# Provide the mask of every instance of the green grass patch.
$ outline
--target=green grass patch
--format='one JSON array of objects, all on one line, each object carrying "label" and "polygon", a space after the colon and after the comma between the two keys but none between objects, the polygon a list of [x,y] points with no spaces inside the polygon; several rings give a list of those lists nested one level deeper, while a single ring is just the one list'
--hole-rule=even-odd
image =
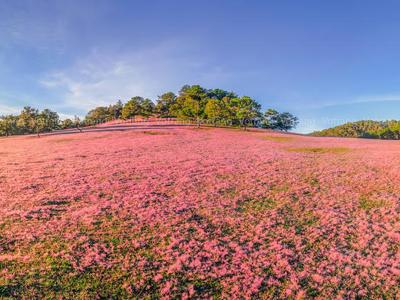
[{"label": "green grass patch", "polygon": [[214,299],[220,299],[222,291],[222,286],[217,279],[211,278],[207,279],[199,279],[193,282],[194,290],[195,290],[197,295],[201,298],[202,297],[206,298],[206,297]]},{"label": "green grass patch", "polygon": [[309,184],[314,187],[316,187],[320,185],[320,183],[318,179],[319,178],[312,177],[314,178],[309,179]]},{"label": "green grass patch", "polygon": [[217,174],[214,176],[218,179],[225,180],[230,178],[231,174],[227,173],[223,173],[225,174]]},{"label": "green grass patch", "polygon": [[62,200],[49,200],[42,204],[44,205],[47,206],[52,206],[67,205],[71,202],[63,200]]},{"label": "green grass patch", "polygon": [[228,187],[226,188],[222,188],[218,190],[218,193],[221,195],[232,198],[236,196],[237,192],[236,187]]},{"label": "green grass patch", "polygon": [[264,197],[266,198],[256,199],[250,198],[242,200],[237,203],[237,211],[244,212],[254,213],[255,212],[263,212],[276,207],[276,203],[273,199]]},{"label": "green grass patch", "polygon": [[359,204],[360,208],[368,211],[372,209],[382,208],[386,208],[391,206],[392,205],[391,202],[385,199],[379,199],[371,198],[364,196],[362,196],[359,201]]}]

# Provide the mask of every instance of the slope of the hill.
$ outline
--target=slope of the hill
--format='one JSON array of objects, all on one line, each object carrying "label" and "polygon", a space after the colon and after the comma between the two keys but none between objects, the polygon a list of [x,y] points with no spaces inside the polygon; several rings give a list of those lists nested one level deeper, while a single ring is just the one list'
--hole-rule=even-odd
[{"label": "slope of the hill", "polygon": [[99,132],[41,137],[19,137],[0,140],[0,297],[85,299],[92,298],[203,298],[212,296],[218,298],[263,298],[312,297],[331,298],[380,297],[395,298],[400,295],[400,143],[393,141],[322,138],[222,129],[167,128],[117,132]]},{"label": "slope of the hill", "polygon": [[342,137],[372,138],[381,139],[396,140],[400,139],[400,121],[393,120],[389,121],[383,121],[364,120],[360,121],[354,122],[349,122],[338,126],[311,133],[312,136]]}]

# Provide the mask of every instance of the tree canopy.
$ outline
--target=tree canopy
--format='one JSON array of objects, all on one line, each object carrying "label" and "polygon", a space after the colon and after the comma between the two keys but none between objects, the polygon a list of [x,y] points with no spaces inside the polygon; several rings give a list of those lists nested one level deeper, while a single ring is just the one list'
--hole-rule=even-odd
[{"label": "tree canopy", "polygon": [[280,113],[277,111],[273,109],[268,109],[264,114],[262,125],[263,128],[275,129],[280,130],[287,131],[297,126],[298,122],[298,118],[287,112]]},{"label": "tree canopy", "polygon": [[171,114],[171,106],[172,106],[176,103],[176,99],[178,97],[172,92],[167,92],[158,97],[157,102],[155,109],[155,112],[161,117],[173,117]]},{"label": "tree canopy", "polygon": [[144,116],[146,117],[152,115],[154,112],[155,106],[153,102],[149,99],[143,99],[145,98],[138,96],[134,96],[136,97],[133,97],[123,106],[121,115],[123,119],[128,119],[137,116]]}]

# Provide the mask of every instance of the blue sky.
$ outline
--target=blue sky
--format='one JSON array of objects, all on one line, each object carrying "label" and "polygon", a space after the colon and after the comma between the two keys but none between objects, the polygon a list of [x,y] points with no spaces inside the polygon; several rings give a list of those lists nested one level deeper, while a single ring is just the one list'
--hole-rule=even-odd
[{"label": "blue sky", "polygon": [[255,1],[224,0],[180,1],[101,1],[48,1],[34,0],[28,1],[2,0],[0,4],[0,113],[16,113],[25,105],[56,110],[63,116],[82,115],[90,108],[139,95],[152,98],[168,90],[177,91],[183,84],[200,84],[209,88],[219,87],[254,97],[262,104],[264,109],[271,107],[292,112],[300,117],[301,123],[296,131],[307,132],[357,119],[400,119],[400,1]]}]

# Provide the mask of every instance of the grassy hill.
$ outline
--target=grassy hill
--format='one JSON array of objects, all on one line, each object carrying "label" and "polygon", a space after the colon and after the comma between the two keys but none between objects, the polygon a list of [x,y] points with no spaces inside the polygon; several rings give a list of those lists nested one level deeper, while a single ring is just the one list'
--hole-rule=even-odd
[{"label": "grassy hill", "polygon": [[347,123],[335,127],[314,132],[310,135],[317,136],[346,137],[366,138],[389,139],[400,139],[400,121],[393,120],[389,121],[383,121],[361,120],[363,121],[351,122]]},{"label": "grassy hill", "polygon": [[149,128],[35,137],[17,137],[0,139],[0,298],[128,299],[189,298],[300,298],[396,298],[400,291],[399,220],[400,203],[399,144],[391,141],[331,139],[257,131],[183,127]]}]

